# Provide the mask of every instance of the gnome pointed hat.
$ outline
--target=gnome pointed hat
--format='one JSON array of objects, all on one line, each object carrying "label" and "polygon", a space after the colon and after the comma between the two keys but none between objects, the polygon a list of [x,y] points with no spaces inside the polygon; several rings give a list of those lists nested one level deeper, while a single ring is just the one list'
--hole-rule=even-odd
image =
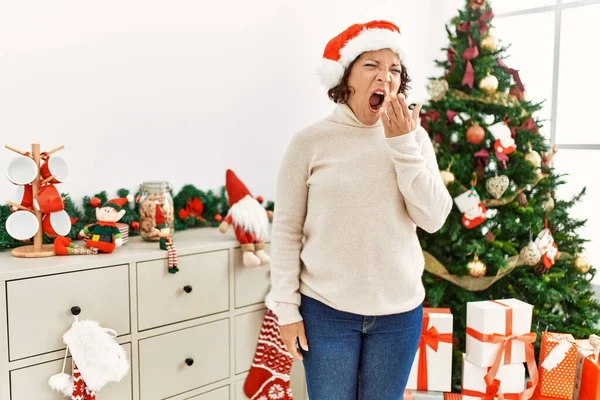
[{"label": "gnome pointed hat", "polygon": [[156,226],[159,230],[160,229],[168,227],[164,213],[163,213],[159,204],[156,204],[155,220]]},{"label": "gnome pointed hat", "polygon": [[226,188],[228,196],[229,206],[231,206],[235,204],[242,199],[247,195],[253,196],[249,190],[241,180],[237,176],[230,168],[226,172]]}]

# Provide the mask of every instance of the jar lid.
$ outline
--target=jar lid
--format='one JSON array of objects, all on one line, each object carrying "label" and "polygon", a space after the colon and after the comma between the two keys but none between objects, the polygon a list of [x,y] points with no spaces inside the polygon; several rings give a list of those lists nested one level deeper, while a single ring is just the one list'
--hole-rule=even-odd
[{"label": "jar lid", "polygon": [[165,181],[144,181],[141,185],[143,189],[152,190],[171,190],[171,186],[169,182]]}]

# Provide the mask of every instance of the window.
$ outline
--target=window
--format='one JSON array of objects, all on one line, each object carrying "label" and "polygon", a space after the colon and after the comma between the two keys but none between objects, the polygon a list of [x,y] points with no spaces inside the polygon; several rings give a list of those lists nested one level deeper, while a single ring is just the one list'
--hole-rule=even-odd
[{"label": "window", "polygon": [[[513,43],[508,51],[511,57],[505,61],[508,66],[519,70],[526,88],[526,98],[537,100],[547,99],[544,110],[538,114],[540,118],[548,119],[542,132],[551,144],[556,144],[559,150],[554,160],[557,173],[570,174],[564,178],[568,182],[557,190],[558,199],[569,199],[578,193],[585,185],[587,193],[579,204],[572,209],[572,217],[588,220],[586,226],[576,233],[589,240],[584,253],[596,268],[600,270],[600,213],[596,205],[600,203],[600,180],[595,178],[594,161],[600,157],[600,129],[595,123],[598,102],[596,98],[600,92],[600,80],[595,72],[600,62],[600,57],[595,50],[597,39],[597,23],[600,19],[600,0],[532,0],[528,1],[508,0],[497,0],[492,5],[496,14],[494,21],[496,36],[505,43]],[[600,285],[600,273],[594,279],[595,285]]]}]

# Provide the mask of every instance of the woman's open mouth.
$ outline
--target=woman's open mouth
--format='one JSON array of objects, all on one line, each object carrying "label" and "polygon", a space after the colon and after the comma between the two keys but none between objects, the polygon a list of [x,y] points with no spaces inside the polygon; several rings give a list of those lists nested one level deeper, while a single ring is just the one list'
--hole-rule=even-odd
[{"label": "woman's open mouth", "polygon": [[383,104],[386,94],[385,90],[381,89],[376,89],[371,95],[369,99],[369,106],[370,110],[374,113],[377,113]]}]

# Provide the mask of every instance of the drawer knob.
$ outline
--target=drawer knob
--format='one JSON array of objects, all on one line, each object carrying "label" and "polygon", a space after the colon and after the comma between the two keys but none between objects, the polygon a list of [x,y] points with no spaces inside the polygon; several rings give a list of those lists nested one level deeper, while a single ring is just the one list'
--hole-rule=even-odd
[{"label": "drawer knob", "polygon": [[187,293],[191,293],[192,291],[192,286],[188,285],[184,286],[183,290]]},{"label": "drawer knob", "polygon": [[195,361],[191,358],[186,358],[185,362],[188,366],[192,366],[194,362]]},{"label": "drawer knob", "polygon": [[71,311],[72,315],[76,316],[80,314],[81,312],[81,308],[78,306],[73,306],[75,307],[71,307]]}]

